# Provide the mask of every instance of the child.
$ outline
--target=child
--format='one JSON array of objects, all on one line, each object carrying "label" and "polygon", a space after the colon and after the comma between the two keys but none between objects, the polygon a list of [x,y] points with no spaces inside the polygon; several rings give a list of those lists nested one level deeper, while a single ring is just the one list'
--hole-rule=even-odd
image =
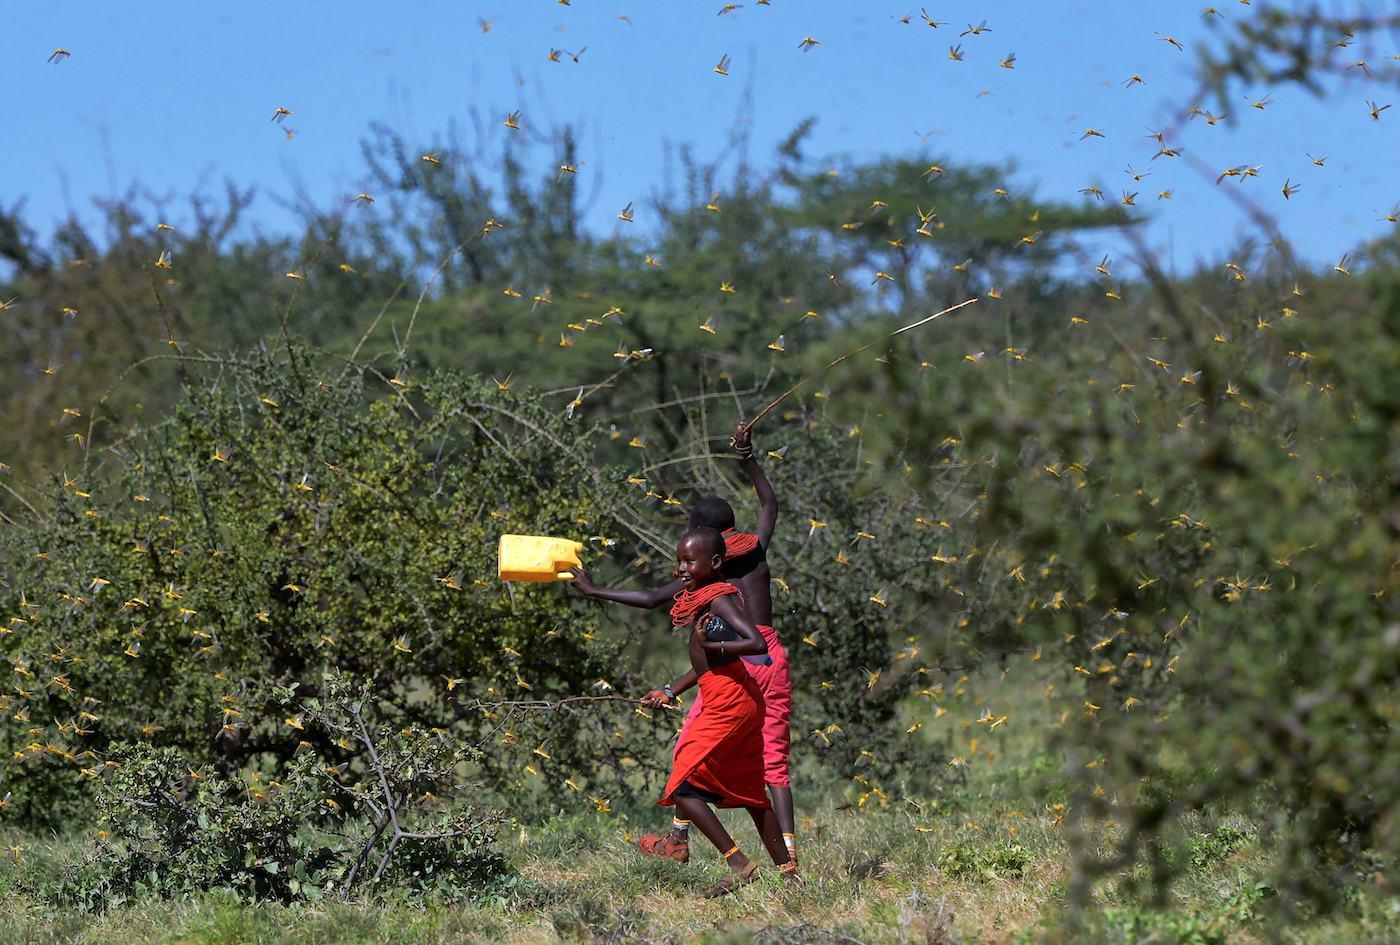
[{"label": "child", "polygon": [[[755,460],[748,427],[740,423],[730,441],[743,460],[744,469],[761,501],[756,534],[737,533],[732,506],[717,495],[699,499],[690,514],[690,527],[707,526],[721,531],[725,538],[724,577],[742,588],[749,612],[768,646],[768,659],[747,658],[744,667],[754,677],[765,697],[763,744],[765,780],[787,846],[792,875],[796,876],[795,819],[788,770],[790,747],[791,682],[787,654],[773,626],[769,567],[766,556],[776,524],[777,500],[770,483]],[[585,569],[575,568],[575,586],[587,596],[652,610],[671,600],[681,588],[680,580],[652,590],[629,591],[596,587]],[[684,862],[688,860],[688,821],[676,817],[669,835],[647,835],[638,843],[643,852]],[[695,684],[695,675],[689,671],[674,682],[648,694],[649,700],[670,702]],[[699,712],[704,697],[697,697],[685,724]]]},{"label": "child", "polygon": [[785,868],[788,858],[775,815],[764,794],[762,746],[763,699],[757,685],[738,661],[741,656],[766,654],[767,646],[756,626],[750,621],[739,588],[723,580],[724,538],[711,528],[690,529],[677,545],[678,571],[683,586],[671,611],[674,626],[691,628],[688,646],[692,672],[703,696],[703,706],[681,734],[661,805],[675,805],[721,852],[731,872],[705,893],[706,899],[724,895],[753,880],[758,865],[743,854],[709,806],[747,808],[774,863]]}]

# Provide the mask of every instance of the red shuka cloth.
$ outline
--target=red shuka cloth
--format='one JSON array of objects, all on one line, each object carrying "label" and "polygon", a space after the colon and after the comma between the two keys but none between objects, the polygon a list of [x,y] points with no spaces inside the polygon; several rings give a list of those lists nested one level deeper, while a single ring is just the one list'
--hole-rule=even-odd
[{"label": "red shuka cloth", "polygon": [[659,805],[668,806],[675,804],[674,793],[683,781],[721,797],[718,807],[769,807],[764,784],[763,744],[761,730],[764,713],[763,697],[742,662],[737,661],[705,672],[698,680],[702,706],[697,715],[686,724],[675,751],[674,767]]},{"label": "red shuka cloth", "polygon": [[725,542],[725,553],[726,557],[742,556],[751,552],[759,546],[759,537],[755,534],[739,533],[735,528],[724,530],[723,535]]}]

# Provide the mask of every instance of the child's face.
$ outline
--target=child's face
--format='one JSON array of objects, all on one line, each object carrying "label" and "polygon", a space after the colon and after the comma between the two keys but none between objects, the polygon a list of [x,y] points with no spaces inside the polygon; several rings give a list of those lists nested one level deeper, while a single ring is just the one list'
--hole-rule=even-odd
[{"label": "child's face", "polygon": [[697,536],[693,536],[682,540],[678,545],[677,550],[678,565],[676,574],[685,580],[685,589],[692,590],[712,581],[719,572],[721,564],[720,556],[712,553],[704,539]]}]

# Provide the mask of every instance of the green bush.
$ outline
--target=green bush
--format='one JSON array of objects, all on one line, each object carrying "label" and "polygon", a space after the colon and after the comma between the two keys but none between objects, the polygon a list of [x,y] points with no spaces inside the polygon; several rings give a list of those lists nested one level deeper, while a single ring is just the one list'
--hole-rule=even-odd
[{"label": "green bush", "polygon": [[[19,823],[44,826],[79,817],[114,742],[148,742],[230,777],[250,769],[280,780],[303,740],[326,752],[335,745],[325,732],[297,731],[273,691],[297,686],[302,697],[318,696],[324,669],[344,670],[369,683],[386,718],[441,729],[469,743],[492,739],[471,763],[485,790],[518,810],[567,808],[603,812],[649,794],[668,760],[663,743],[675,720],[614,706],[558,707],[557,700],[633,690],[610,613],[557,586],[504,585],[494,578],[496,540],[503,531],[586,537],[595,552],[610,547],[624,576],[672,557],[665,521],[683,500],[630,491],[627,475],[593,461],[609,441],[536,398],[439,371],[422,380],[361,367],[337,375],[309,349],[292,348],[284,358],[265,353],[222,362],[217,380],[192,387],[167,424],[135,435],[106,469],[61,482],[48,513],[32,526],[5,530],[0,649],[25,681],[16,697],[2,696],[11,721],[0,729],[0,771]],[[791,651],[798,693],[795,738],[823,777],[854,778],[862,804],[888,798],[880,783],[898,772],[943,770],[941,748],[899,718],[910,695],[926,706],[943,696],[920,638],[916,605],[884,576],[937,551],[946,531],[913,488],[876,489],[851,430],[816,417],[791,432],[770,468],[786,509],[774,553],[776,619]],[[953,599],[956,579],[939,576]],[[739,489],[721,472],[718,488]]]},{"label": "green bush", "polygon": [[[15,693],[0,696],[0,780],[21,823],[52,826],[83,815],[89,784],[118,740],[179,749],[195,765],[212,765],[225,775],[252,764],[275,778],[303,739],[271,696],[271,687],[299,684],[302,697],[317,696],[324,668],[346,670],[371,685],[387,717],[461,734],[495,733],[496,745],[476,763],[486,787],[517,792],[536,784],[601,783],[611,792],[637,788],[628,752],[598,714],[558,712],[537,720],[511,706],[496,713],[475,703],[549,699],[622,687],[616,645],[600,636],[600,615],[554,587],[504,585],[495,576],[496,542],[502,532],[591,536],[646,547],[649,531],[624,502],[619,475],[595,468],[584,448],[588,433],[542,405],[470,379],[438,374],[421,381],[360,368],[339,374],[295,348],[282,361],[267,355],[224,362],[220,376],[193,388],[168,422],[138,435],[116,451],[108,468],[62,483],[48,513],[30,527],[3,529],[0,652],[14,671]],[[646,725],[642,725],[631,749],[651,763]],[[311,734],[317,748],[332,747],[327,735]]]},{"label": "green bush", "polygon": [[1211,831],[1194,836],[1189,840],[1188,858],[1192,868],[1196,870],[1207,870],[1226,860],[1250,839],[1250,835],[1236,827],[1226,824],[1222,824]]},{"label": "green bush", "polygon": [[205,765],[194,766],[176,749],[121,743],[112,746],[97,793],[98,827],[94,848],[55,887],[39,884],[36,893],[92,909],[112,907],[142,896],[172,897],[221,889],[249,899],[286,901],[344,895],[360,887],[429,890],[440,896],[475,895],[505,874],[504,858],[492,847],[502,816],[469,800],[459,772],[479,751],[450,745],[445,735],[416,726],[393,728],[374,721],[371,690],[334,675],[325,680],[321,697],[304,703],[305,729],[324,731],[346,746],[331,759],[307,746],[272,779],[256,774],[225,776]]},{"label": "green bush", "polygon": [[959,841],[946,848],[940,853],[937,863],[939,870],[953,878],[983,881],[1020,878],[1031,860],[1031,854],[1021,844],[1010,841],[1000,840],[989,844],[978,844],[967,841]]},{"label": "green bush", "polygon": [[1197,916],[1147,912],[1130,909],[1109,908],[1103,912],[1108,934],[1104,939],[1127,945],[1228,945],[1230,939],[1228,931],[1220,921],[1203,919]]},{"label": "green bush", "polygon": [[[1389,270],[1367,284],[1305,279],[1294,295],[1292,274],[1268,273],[1266,287],[1222,299],[1217,320],[1188,317],[1188,289],[1164,284],[1128,311],[1098,313],[1059,344],[994,369],[972,362],[935,397],[918,388],[885,400],[911,430],[960,430],[959,460],[978,471],[985,500],[973,504],[975,525],[967,537],[986,563],[959,616],[971,626],[968,643],[989,653],[1025,650],[1064,673],[1051,700],[1062,721],[1052,737],[1067,761],[1071,842],[1086,853],[1072,899],[1084,905],[1092,882],[1132,866],[1199,812],[1225,809],[1254,820],[1280,852],[1272,878],[1281,904],[1328,903],[1351,881],[1363,850],[1400,850],[1400,759],[1393,694],[1400,679],[1400,629],[1394,605],[1400,528],[1396,515],[1400,390],[1392,381],[1400,355],[1400,284]],[[1094,849],[1105,822],[1121,828],[1110,847]],[[1184,858],[1153,876],[1165,883],[1189,862]],[[972,554],[964,543],[944,554]]]}]

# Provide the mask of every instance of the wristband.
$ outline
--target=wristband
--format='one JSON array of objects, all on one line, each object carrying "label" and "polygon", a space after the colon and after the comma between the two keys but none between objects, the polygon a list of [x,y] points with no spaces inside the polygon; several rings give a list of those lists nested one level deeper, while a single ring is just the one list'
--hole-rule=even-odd
[{"label": "wristband", "polygon": [[675,701],[677,697],[670,684],[666,684],[662,687],[662,691],[670,701]]}]

